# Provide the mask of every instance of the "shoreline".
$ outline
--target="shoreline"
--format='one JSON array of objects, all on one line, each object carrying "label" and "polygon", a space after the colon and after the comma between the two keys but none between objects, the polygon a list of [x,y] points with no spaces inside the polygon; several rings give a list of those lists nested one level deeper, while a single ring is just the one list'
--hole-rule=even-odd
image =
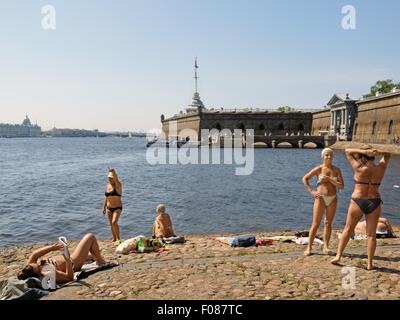
[{"label": "shoreline", "polygon": [[[366,271],[367,240],[350,240],[341,263],[343,267],[355,267],[357,285],[356,289],[342,288],[343,275],[341,267],[333,265],[329,262],[337,250],[338,241],[337,232],[341,230],[334,228],[332,234],[329,255],[322,252],[322,246],[314,245],[312,255],[308,257],[302,256],[306,246],[293,243],[275,241],[272,245],[233,248],[216,240],[222,234],[210,234],[184,235],[186,240],[185,244],[172,244],[165,252],[119,254],[115,252],[116,246],[110,241],[98,239],[104,258],[108,261],[120,263],[118,267],[92,274],[81,283],[77,282],[51,293],[42,300],[89,300],[96,299],[119,300],[262,300],[289,299],[303,300],[314,299],[364,299],[400,299],[400,272],[398,263],[400,246],[400,238],[378,239],[375,263],[377,269],[373,271]],[[31,252],[42,245],[37,243],[30,245],[20,245],[0,249],[0,278],[12,277],[22,268]],[[258,239],[279,235],[285,236],[294,235],[294,231],[284,230],[262,232],[248,232]],[[400,236],[400,224],[393,225],[396,235]],[[77,240],[71,240],[71,250],[77,245]],[[247,233],[227,233],[223,236],[237,235]],[[321,227],[316,236],[322,236]]]},{"label": "shoreline", "polygon": [[[328,147],[334,150],[344,150],[348,148],[359,148],[364,145],[367,144],[354,141],[339,141]],[[400,145],[388,144],[380,144],[368,143],[370,145],[380,151],[389,152],[396,155],[400,155]]]},{"label": "shoreline", "polygon": [[[257,229],[248,231],[228,232],[224,233],[191,233],[183,234],[184,238],[204,238],[202,239],[221,237],[233,237],[241,235],[260,235],[275,236],[277,235],[294,236],[294,233],[302,231],[309,231],[309,228],[299,228],[297,229],[265,230],[261,230]],[[0,253],[3,251],[12,249],[16,250],[21,248],[32,247],[45,246],[53,243],[58,239],[55,236],[54,241],[32,242],[27,242],[0,246]],[[392,226],[397,233],[400,240],[400,223],[396,224],[392,224]],[[96,237],[99,242],[112,244],[111,241],[105,238],[101,238],[97,237],[95,233],[92,232]],[[338,228],[334,227],[332,229],[332,234],[336,232],[342,231],[343,230]],[[69,242],[73,243],[77,243],[80,239],[69,239],[67,238]],[[122,240],[127,240],[134,237],[139,235],[139,234],[127,237],[123,237]],[[322,221],[321,226],[317,234],[322,236]],[[142,232],[141,234],[148,238],[152,238],[144,234]],[[85,235],[83,233],[82,237]]]}]

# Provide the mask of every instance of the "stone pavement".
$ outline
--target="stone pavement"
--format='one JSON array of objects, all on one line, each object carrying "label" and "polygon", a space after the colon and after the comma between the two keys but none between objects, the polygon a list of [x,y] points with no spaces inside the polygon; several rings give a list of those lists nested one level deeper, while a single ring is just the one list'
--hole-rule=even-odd
[{"label": "stone pavement", "polygon": [[[314,254],[308,258],[303,256],[304,246],[291,243],[278,243],[264,247],[232,248],[214,240],[217,235],[189,235],[185,244],[171,245],[169,250],[161,253],[154,253],[121,255],[114,252],[116,246],[106,241],[100,241],[103,253],[107,260],[119,262],[119,267],[96,273],[81,281],[53,292],[43,299],[269,299],[400,299],[400,239],[378,239],[375,264],[377,268],[372,271],[366,271],[366,240],[350,241],[341,267],[330,264],[331,256],[323,254],[321,247],[315,246]],[[30,252],[40,245],[0,249],[0,277],[13,275],[23,264]],[[256,234],[258,238],[269,236],[291,234],[290,232],[265,232]],[[338,241],[334,231],[331,248],[336,250]],[[396,225],[395,232],[399,230]]]}]

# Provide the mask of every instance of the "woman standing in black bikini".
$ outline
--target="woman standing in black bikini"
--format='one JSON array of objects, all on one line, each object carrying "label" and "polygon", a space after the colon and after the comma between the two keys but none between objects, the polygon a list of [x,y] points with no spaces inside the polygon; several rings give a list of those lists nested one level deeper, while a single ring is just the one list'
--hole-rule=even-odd
[{"label": "woman standing in black bikini", "polygon": [[[367,146],[361,149],[346,149],[346,156],[355,172],[354,178],[355,182],[355,186],[348,211],[346,225],[341,237],[336,257],[330,263],[338,264],[351,235],[352,235],[357,224],[365,213],[366,218],[366,228],[368,240],[368,261],[367,270],[373,269],[373,259],[376,247],[376,232],[377,226],[381,212],[381,207],[382,201],[379,191],[379,187],[384,176],[390,157],[390,153],[380,152],[370,146]],[[375,166],[374,159],[379,153],[382,157],[379,163]]]},{"label": "woman standing in black bikini", "polygon": [[120,241],[120,232],[118,224],[118,221],[122,211],[122,203],[121,199],[122,195],[122,186],[120,182],[116,173],[115,169],[109,167],[109,172],[108,176],[109,182],[106,187],[105,194],[104,204],[103,209],[103,214],[107,214],[110,223],[112,235],[112,241]]}]

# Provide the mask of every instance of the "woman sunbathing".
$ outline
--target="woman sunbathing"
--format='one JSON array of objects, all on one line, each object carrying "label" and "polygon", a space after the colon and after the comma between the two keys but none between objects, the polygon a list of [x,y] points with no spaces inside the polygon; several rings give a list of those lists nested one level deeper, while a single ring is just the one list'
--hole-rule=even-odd
[{"label": "woman sunbathing", "polygon": [[157,215],[157,216],[153,225],[153,230],[152,235],[153,237],[162,241],[164,238],[175,237],[175,234],[173,230],[171,219],[168,213],[165,212],[165,206],[161,204],[159,204],[156,209]]},{"label": "woman sunbathing", "polygon": [[[395,238],[396,236],[391,225],[388,220],[388,219],[380,217],[378,221],[376,232],[377,232],[377,238],[380,237]],[[366,220],[362,221],[361,221],[356,225],[354,233],[357,234],[361,234],[366,235],[367,233]]]},{"label": "woman sunbathing", "polygon": [[[47,265],[51,265],[55,267],[56,271],[56,283],[58,284],[72,281],[74,277],[74,272],[80,271],[85,261],[92,259],[96,261],[97,265],[102,265],[107,263],[101,255],[98,243],[94,235],[89,233],[84,236],[75,249],[70,255],[67,248],[64,252],[64,245],[60,242],[35,250],[30,256],[25,267],[18,274],[18,279],[23,280],[27,279],[30,277],[39,277],[43,276],[42,269]],[[58,255],[52,258],[42,259],[38,259],[51,252],[63,250],[63,255]]]}]

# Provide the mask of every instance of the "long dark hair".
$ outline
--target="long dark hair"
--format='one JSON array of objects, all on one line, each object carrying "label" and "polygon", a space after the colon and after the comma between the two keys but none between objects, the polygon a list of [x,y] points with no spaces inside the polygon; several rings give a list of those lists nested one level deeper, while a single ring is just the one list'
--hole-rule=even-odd
[{"label": "long dark hair", "polygon": [[31,277],[38,277],[41,275],[36,274],[34,268],[30,265],[26,265],[22,270],[17,273],[17,278],[20,280],[25,280]]}]

